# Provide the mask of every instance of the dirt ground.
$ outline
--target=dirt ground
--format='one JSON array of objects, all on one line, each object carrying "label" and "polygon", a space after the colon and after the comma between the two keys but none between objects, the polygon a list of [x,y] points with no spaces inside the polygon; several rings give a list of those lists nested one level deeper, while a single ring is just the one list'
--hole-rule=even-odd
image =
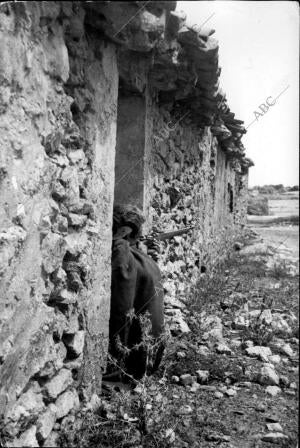
[{"label": "dirt ground", "polygon": [[[173,448],[262,448],[277,447],[296,448],[298,436],[298,349],[299,339],[298,306],[299,288],[295,258],[300,253],[295,251],[296,232],[294,228],[255,228],[256,234],[249,232],[249,237],[216,272],[203,275],[185,311],[185,317],[191,331],[180,335],[171,335],[160,371],[152,377],[147,377],[134,385],[110,384],[103,387],[103,395],[88,405],[85,411],[61,425],[61,446],[98,447]],[[275,252],[260,240],[261,235],[275,247],[286,237],[285,244],[292,252],[292,259],[280,243]]]}]

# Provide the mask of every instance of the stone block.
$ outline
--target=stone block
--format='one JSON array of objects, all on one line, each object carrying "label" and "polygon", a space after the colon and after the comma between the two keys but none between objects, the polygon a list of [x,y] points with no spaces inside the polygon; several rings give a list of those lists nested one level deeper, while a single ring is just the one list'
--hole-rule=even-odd
[{"label": "stone block", "polygon": [[225,392],[225,394],[229,397],[233,397],[237,395],[237,391],[235,389],[231,388],[229,390],[228,388]]},{"label": "stone block", "polygon": [[60,180],[65,187],[66,191],[65,205],[70,206],[80,203],[79,192],[79,186],[77,169],[73,166],[69,166],[64,169],[60,177]]},{"label": "stone block", "polygon": [[50,232],[43,240],[41,249],[42,253],[43,261],[43,266],[46,272],[49,274],[55,271],[61,264],[66,251],[66,247],[65,242],[63,237],[55,233]]},{"label": "stone block", "polygon": [[266,393],[272,396],[276,396],[282,392],[280,387],[276,386],[270,386],[272,385],[268,386],[267,385],[265,392],[266,390]]},{"label": "stone block", "polygon": [[209,371],[207,370],[197,370],[196,373],[198,382],[201,383],[206,383],[208,381],[209,375]]},{"label": "stone block", "polygon": [[[44,440],[43,447],[47,448],[51,447],[52,448],[58,447],[59,445],[59,433],[55,431],[52,431],[45,441]],[[65,3],[67,3],[66,1]]]},{"label": "stone block", "polygon": [[216,352],[222,354],[228,354],[228,355],[232,354],[232,350],[225,344],[224,343],[220,343],[216,345]]},{"label": "stone block", "polygon": [[264,365],[266,366],[262,367],[259,375],[258,380],[260,384],[269,385],[279,385],[279,377],[276,372],[271,366],[267,365]]},{"label": "stone block", "polygon": [[79,255],[85,250],[88,245],[88,239],[86,233],[82,232],[80,233],[72,233],[68,234],[65,238],[66,246],[69,253],[75,256]]},{"label": "stone block", "polygon": [[73,356],[77,357],[82,354],[84,346],[85,336],[85,331],[82,330],[77,332],[73,335],[65,338],[65,343],[68,348]]},{"label": "stone block", "polygon": [[184,374],[180,376],[180,382],[184,385],[192,385],[195,380],[195,377],[191,376],[193,375],[188,374]]},{"label": "stone block", "polygon": [[277,347],[280,351],[282,354],[286,355],[291,358],[295,357],[296,355],[292,348],[291,348],[290,344],[281,344],[283,345],[278,345]]},{"label": "stone block", "polygon": [[66,190],[62,184],[59,181],[55,181],[52,186],[52,195],[55,200],[60,201],[65,199],[67,194],[66,191]]},{"label": "stone block", "polygon": [[39,444],[36,437],[36,426],[31,426],[31,427],[14,440],[11,445],[9,443],[8,446],[11,447],[15,448],[34,447],[39,447]]},{"label": "stone block", "polygon": [[250,322],[248,318],[242,314],[239,314],[234,320],[234,328],[237,329],[245,329],[249,327]]},{"label": "stone block", "polygon": [[55,302],[53,303],[68,305],[73,304],[77,302],[77,294],[64,288],[65,289],[59,290],[56,294],[55,292],[51,298],[51,302]]},{"label": "stone block", "polygon": [[69,225],[75,227],[83,227],[87,221],[87,216],[85,215],[77,214],[73,213],[69,213],[67,217],[68,219]]},{"label": "stone block", "polygon": [[190,332],[190,329],[184,319],[182,313],[179,309],[170,309],[169,312],[172,312],[172,317],[168,318],[168,315],[166,320],[168,321],[170,328],[171,332],[174,334],[181,334]]},{"label": "stone block", "polygon": [[67,275],[65,271],[60,266],[57,271],[54,272],[52,277],[53,283],[57,286],[61,286],[66,284],[67,279]]},{"label": "stone block", "polygon": [[43,377],[47,377],[51,378],[55,373],[63,367],[63,362],[67,354],[67,350],[65,346],[61,341],[53,346],[52,359],[46,362],[46,363],[43,367],[39,372],[39,376]]},{"label": "stone block", "polygon": [[68,154],[68,157],[73,164],[79,163],[85,160],[85,155],[83,150],[82,149],[79,149],[75,150],[70,150]]},{"label": "stone block", "polygon": [[50,404],[47,409],[38,419],[36,423],[38,437],[44,440],[49,436],[54,426],[56,419],[56,412],[57,410],[55,405],[51,403]]},{"label": "stone block", "polygon": [[76,312],[69,314],[68,319],[67,327],[65,329],[64,334],[69,335],[74,335],[79,329],[79,323],[78,316]]},{"label": "stone block", "polygon": [[61,233],[62,235],[66,235],[68,232],[68,222],[67,218],[61,215],[58,215],[55,222],[53,223],[52,227],[52,231],[57,233]]},{"label": "stone block", "polygon": [[79,404],[79,400],[77,392],[74,390],[69,390],[59,396],[55,403],[55,405],[57,409],[57,414],[56,412],[57,419],[60,419],[65,416],[73,409],[74,409],[78,408]]},{"label": "stone block", "polygon": [[73,379],[70,370],[66,369],[62,369],[60,372],[47,383],[44,386],[47,393],[50,398],[54,399],[59,395],[69,386],[73,383]]},{"label": "stone block", "polygon": [[34,417],[35,416],[45,409],[45,405],[43,399],[40,388],[38,383],[34,383],[30,389],[26,393],[22,394],[15,404],[10,408],[8,408],[5,417],[5,423],[18,422],[22,418]]},{"label": "stone block", "polygon": [[268,362],[269,358],[272,354],[271,350],[269,347],[261,346],[251,346],[246,349],[246,353],[250,356],[254,357],[258,357],[260,359],[265,362]]},{"label": "stone block", "polygon": [[276,422],[277,423],[269,423],[266,425],[268,430],[268,431],[273,432],[283,432],[282,425],[281,427],[280,423]]},{"label": "stone block", "polygon": [[269,442],[277,444],[285,440],[286,442],[288,438],[289,437],[280,432],[271,432],[262,436],[261,439],[262,441]]}]

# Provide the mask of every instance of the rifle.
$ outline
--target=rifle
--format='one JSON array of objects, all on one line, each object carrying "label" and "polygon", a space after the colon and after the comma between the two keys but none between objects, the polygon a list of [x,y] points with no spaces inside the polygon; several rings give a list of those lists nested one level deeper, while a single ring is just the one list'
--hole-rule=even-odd
[{"label": "rifle", "polygon": [[158,240],[162,241],[170,239],[175,236],[178,236],[186,233],[191,230],[195,228],[195,226],[190,226],[180,229],[162,233],[160,233],[157,235],[155,235],[155,238]]},{"label": "rifle", "polygon": [[[156,235],[154,235],[154,238],[161,241],[167,240],[173,238],[171,237],[182,235],[195,228],[195,226],[190,226],[180,229],[167,232],[163,232]],[[118,229],[118,230],[114,236],[113,235],[113,240],[124,239],[132,232],[132,228],[129,226],[123,226]],[[140,239],[144,240],[151,239],[151,238],[150,234],[149,236],[145,236]]]}]

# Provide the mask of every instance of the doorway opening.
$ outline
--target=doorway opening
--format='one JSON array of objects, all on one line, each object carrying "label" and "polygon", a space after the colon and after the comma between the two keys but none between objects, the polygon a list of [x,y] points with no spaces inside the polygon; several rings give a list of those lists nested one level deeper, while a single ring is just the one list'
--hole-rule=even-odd
[{"label": "doorway opening", "polygon": [[114,204],[130,205],[134,205],[143,210],[144,200],[145,145],[145,119],[146,111],[145,96],[123,89],[121,84],[119,89],[118,106],[117,129],[115,169],[115,179]]}]

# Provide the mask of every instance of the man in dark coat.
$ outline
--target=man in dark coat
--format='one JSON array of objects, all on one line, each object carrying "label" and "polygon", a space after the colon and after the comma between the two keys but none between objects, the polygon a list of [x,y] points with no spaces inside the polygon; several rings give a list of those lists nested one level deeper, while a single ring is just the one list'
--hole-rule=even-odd
[{"label": "man in dark coat", "polygon": [[[115,206],[114,211],[112,258],[111,311],[109,332],[110,338],[110,353],[116,360],[120,360],[120,353],[124,348],[125,356],[124,364],[125,371],[136,378],[140,378],[146,373],[152,373],[157,369],[162,358],[164,347],[163,339],[164,327],[163,302],[163,289],[161,283],[161,276],[158,266],[151,258],[135,247],[140,236],[141,226],[144,220],[139,209],[133,206]],[[145,313],[149,314],[151,325],[152,347],[150,348],[144,338],[144,333],[141,323],[141,318]],[[152,352],[152,356],[148,355]]]}]

